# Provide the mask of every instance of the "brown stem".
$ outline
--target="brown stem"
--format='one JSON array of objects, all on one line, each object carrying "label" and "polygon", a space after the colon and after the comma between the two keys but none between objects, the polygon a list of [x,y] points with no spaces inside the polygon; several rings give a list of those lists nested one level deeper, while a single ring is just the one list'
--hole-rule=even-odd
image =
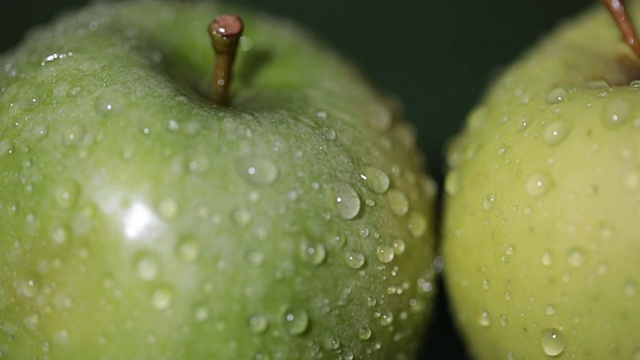
[{"label": "brown stem", "polygon": [[218,17],[209,25],[208,30],[211,40],[212,46],[215,52],[215,57],[214,70],[211,81],[210,89],[212,100],[217,104],[225,106],[229,104],[229,88],[231,83],[232,73],[232,68],[236,53],[238,44],[243,30],[243,24],[240,18],[235,15],[225,14]]},{"label": "brown stem", "polygon": [[600,0],[607,8],[613,17],[622,33],[624,39],[639,59],[640,57],[640,38],[639,38],[623,4],[623,0]]}]

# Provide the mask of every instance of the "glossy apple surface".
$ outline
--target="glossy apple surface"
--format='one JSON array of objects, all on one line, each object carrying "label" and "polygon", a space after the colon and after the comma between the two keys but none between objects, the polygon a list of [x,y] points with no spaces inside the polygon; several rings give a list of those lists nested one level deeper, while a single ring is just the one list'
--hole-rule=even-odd
[{"label": "glossy apple surface", "polygon": [[[446,284],[451,295],[454,317],[468,344],[470,353],[478,359],[535,359],[560,358],[593,359],[634,358],[640,356],[640,341],[636,335],[640,328],[639,294],[640,272],[640,96],[638,61],[620,38],[619,31],[604,8],[596,8],[563,25],[505,71],[492,85],[485,98],[468,117],[464,131],[452,143],[447,157],[451,168],[445,183],[446,193],[443,252],[446,260]],[[630,11],[637,14],[637,6]]]},{"label": "glossy apple surface", "polygon": [[0,353],[9,358],[90,359],[229,359],[358,358],[385,359],[413,357],[422,339],[433,296],[433,203],[436,185],[425,175],[413,132],[384,97],[375,92],[349,64],[290,23],[235,9],[247,25],[238,56],[231,106],[224,108],[207,101],[204,89],[214,59],[205,28],[214,16],[231,10],[217,5],[171,2],[134,2],[96,5],[68,15],[33,33],[16,49],[0,58],[0,265]]}]

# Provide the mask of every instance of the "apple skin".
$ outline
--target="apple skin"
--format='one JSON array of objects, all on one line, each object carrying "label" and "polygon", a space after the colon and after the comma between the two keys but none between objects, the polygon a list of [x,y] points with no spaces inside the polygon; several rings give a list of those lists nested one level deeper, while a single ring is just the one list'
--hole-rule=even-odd
[{"label": "apple skin", "polygon": [[[620,38],[619,31],[604,8],[595,8],[558,28],[499,76],[478,106],[470,113],[463,132],[450,143],[447,160],[451,168],[445,180],[445,209],[443,225],[443,254],[446,261],[445,282],[451,301],[452,313],[473,357],[479,359],[534,359],[559,358],[594,359],[630,359],[640,357],[640,306],[640,240],[640,88],[636,84],[638,61]],[[631,13],[637,14],[638,7],[633,5]]]},{"label": "apple skin", "polygon": [[[415,134],[388,100],[375,91],[353,67],[292,24],[246,11],[213,4],[166,2],[131,2],[95,5],[64,16],[52,24],[32,32],[18,48],[0,58],[0,265],[0,354],[9,359],[287,359],[304,358],[369,359],[406,359],[416,355],[432,307],[434,242],[433,207],[437,186],[424,172],[424,159],[415,146]],[[243,18],[247,29],[237,59],[232,107],[224,108],[212,104],[201,95],[214,59],[205,27],[219,13],[234,11]]]}]

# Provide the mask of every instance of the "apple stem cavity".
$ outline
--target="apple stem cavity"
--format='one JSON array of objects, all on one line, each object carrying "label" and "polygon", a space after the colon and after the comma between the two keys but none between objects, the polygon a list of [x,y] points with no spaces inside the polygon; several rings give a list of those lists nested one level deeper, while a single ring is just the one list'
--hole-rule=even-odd
[{"label": "apple stem cavity", "polygon": [[628,15],[623,3],[623,0],[601,0],[610,12],[622,33],[624,39],[638,58],[640,58],[640,40],[632,22]]},{"label": "apple stem cavity", "polygon": [[243,29],[243,24],[241,20],[237,15],[229,14],[222,14],[209,24],[208,30],[215,55],[214,70],[211,81],[210,88],[211,100],[218,105],[227,106],[229,103],[229,92],[232,76],[232,68],[237,50],[238,45]]}]

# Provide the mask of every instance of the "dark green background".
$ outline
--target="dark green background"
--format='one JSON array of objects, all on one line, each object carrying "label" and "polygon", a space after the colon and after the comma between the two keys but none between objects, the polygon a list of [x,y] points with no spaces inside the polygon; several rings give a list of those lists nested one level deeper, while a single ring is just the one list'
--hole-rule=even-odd
[{"label": "dark green background", "polygon": [[[441,182],[443,174],[443,148],[447,141],[460,127],[465,115],[480,97],[487,82],[505,65],[561,20],[596,2],[593,0],[496,0],[492,1],[482,0],[439,1],[433,0],[350,0],[227,0],[227,2],[251,6],[294,19],[310,28],[362,68],[376,86],[401,98],[405,105],[405,114],[418,127],[420,144],[428,155],[430,172]],[[56,13],[63,9],[78,7],[88,0],[0,0],[0,53],[17,44],[28,27],[46,22]],[[453,331],[443,295],[441,295],[430,335],[426,340],[423,358],[446,359],[460,359],[464,357],[463,345]]]}]

